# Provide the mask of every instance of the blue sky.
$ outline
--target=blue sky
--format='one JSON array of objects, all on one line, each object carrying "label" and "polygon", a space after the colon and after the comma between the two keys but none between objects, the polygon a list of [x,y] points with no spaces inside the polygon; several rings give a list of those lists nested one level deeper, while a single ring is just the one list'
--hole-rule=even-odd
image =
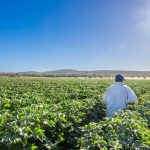
[{"label": "blue sky", "polygon": [[149,0],[80,0],[14,0],[6,0],[4,1],[0,1],[0,72],[9,72],[28,71],[32,70],[37,71],[46,71],[60,69],[94,70],[150,70],[150,4]]}]

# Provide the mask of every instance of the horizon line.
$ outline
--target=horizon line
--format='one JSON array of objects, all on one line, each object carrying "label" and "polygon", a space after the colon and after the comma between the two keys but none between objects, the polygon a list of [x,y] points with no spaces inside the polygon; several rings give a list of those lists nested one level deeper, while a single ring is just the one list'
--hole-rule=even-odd
[{"label": "horizon line", "polygon": [[70,70],[74,71],[83,72],[88,72],[103,71],[115,71],[128,72],[126,71],[131,72],[150,72],[150,70],[132,70],[128,69],[130,70],[126,70],[114,69],[115,70],[111,69],[110,70],[108,69],[104,70],[106,69],[98,69],[94,70],[96,69],[92,70],[84,70],[70,69],[55,69],[55,70],[41,71],[0,71],[0,73],[18,73],[33,72],[41,73],[50,72],[60,71],[63,70],[61,71],[65,70],[68,71],[66,70],[70,71],[68,70],[72,71]]}]

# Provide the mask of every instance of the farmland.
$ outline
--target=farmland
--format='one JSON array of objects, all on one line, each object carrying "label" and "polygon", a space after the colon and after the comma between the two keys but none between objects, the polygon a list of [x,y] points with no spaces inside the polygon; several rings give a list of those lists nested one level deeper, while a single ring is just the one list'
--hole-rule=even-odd
[{"label": "farmland", "polygon": [[0,78],[0,149],[7,150],[7,149],[26,150],[33,150],[38,149],[38,150],[61,149],[100,149],[104,150],[111,149],[113,150],[118,149],[150,149],[150,80],[132,80],[126,81],[126,84],[130,86],[135,92],[138,97],[138,100],[134,106],[129,106],[127,110],[121,112],[114,118],[107,118],[105,115],[105,105],[103,101],[103,95],[107,88],[114,80],[70,79],[29,78]]}]

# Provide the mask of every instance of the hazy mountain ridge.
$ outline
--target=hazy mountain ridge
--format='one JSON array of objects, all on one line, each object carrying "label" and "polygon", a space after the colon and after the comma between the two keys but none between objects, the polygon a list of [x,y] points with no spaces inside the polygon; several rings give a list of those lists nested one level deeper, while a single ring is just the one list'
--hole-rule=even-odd
[{"label": "hazy mountain ridge", "polygon": [[0,76],[22,76],[45,77],[110,77],[114,76],[119,73],[120,73],[126,76],[131,77],[150,77],[150,71],[133,71],[117,70],[100,70],[86,71],[82,71],[70,69],[62,69],[58,70],[48,71],[42,72],[32,71],[20,72],[16,72],[12,73],[14,72],[6,73],[2,72],[1,71]]},{"label": "hazy mountain ridge", "polygon": [[62,73],[71,72],[80,72],[80,71],[72,69],[58,69],[60,70],[47,71],[42,73],[59,73],[64,72]]}]

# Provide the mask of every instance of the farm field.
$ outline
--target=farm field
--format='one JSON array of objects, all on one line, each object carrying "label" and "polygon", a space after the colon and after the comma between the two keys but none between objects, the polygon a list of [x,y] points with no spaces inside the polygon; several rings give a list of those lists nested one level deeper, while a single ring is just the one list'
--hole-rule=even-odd
[{"label": "farm field", "polygon": [[138,100],[135,106],[131,106],[126,110],[121,112],[113,118],[107,118],[105,115],[105,105],[103,101],[103,95],[109,85],[113,83],[113,80],[85,79],[69,79],[29,78],[0,78],[0,149],[5,150],[44,150],[55,149],[60,150],[65,149],[99,150],[97,149],[104,150],[131,149],[150,150],[150,80],[132,80],[126,81],[126,84],[130,86],[135,92],[138,97]]}]

